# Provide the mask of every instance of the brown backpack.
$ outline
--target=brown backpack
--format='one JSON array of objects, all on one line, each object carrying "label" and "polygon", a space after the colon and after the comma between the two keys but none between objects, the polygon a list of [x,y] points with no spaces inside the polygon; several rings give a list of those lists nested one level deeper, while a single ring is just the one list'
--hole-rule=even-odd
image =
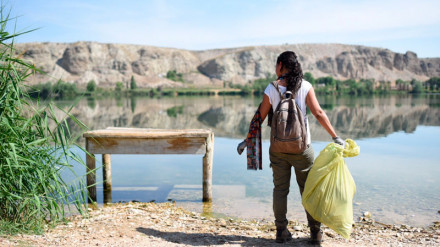
[{"label": "brown backpack", "polygon": [[280,90],[276,81],[271,84],[278,90],[280,97],[280,101],[273,114],[271,126],[271,136],[270,151],[273,152],[298,154],[303,153],[307,147],[306,142],[306,134],[307,136],[304,117],[301,110],[295,101],[295,98],[289,90],[283,95]]}]

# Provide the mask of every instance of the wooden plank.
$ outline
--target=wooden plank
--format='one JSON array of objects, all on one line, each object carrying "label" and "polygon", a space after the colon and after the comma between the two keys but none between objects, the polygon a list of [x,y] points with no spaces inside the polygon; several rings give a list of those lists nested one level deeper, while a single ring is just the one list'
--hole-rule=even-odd
[{"label": "wooden plank", "polygon": [[106,153],[113,154],[204,154],[206,150],[205,138],[184,138],[186,137],[174,138],[153,139],[145,138],[110,138],[106,137],[100,138],[87,138],[89,142],[89,152],[97,154],[102,154]]},{"label": "wooden plank", "polygon": [[187,137],[188,138],[207,138],[212,131],[201,129],[186,129],[182,130],[168,129],[148,129],[116,128],[107,128],[109,129],[98,130],[85,132],[83,135],[85,138],[90,137],[99,138],[97,137],[106,138],[148,138],[152,139],[173,138]]}]

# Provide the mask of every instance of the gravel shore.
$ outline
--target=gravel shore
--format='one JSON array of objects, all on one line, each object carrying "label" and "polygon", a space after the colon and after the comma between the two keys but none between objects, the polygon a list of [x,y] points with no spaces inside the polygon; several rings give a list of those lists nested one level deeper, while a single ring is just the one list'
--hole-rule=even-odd
[{"label": "gravel shore", "polygon": [[[90,211],[90,215],[87,219],[80,216],[72,216],[67,224],[61,224],[42,235],[21,235],[5,237],[0,237],[0,246],[208,246],[212,245],[231,246],[281,246],[274,242],[275,228],[273,223],[262,220],[255,220],[247,221],[234,218],[223,218],[205,217],[198,213],[188,211],[178,207],[171,203],[128,203],[126,204],[115,204]],[[355,225],[350,240],[346,240],[328,228],[324,227],[324,241],[321,246],[440,246],[440,222],[435,222],[429,227],[420,228],[403,225],[388,225],[376,222],[368,218],[361,218]],[[309,246],[308,239],[309,234],[307,226],[292,220],[289,224],[289,229],[293,235],[293,240],[284,245]]]}]

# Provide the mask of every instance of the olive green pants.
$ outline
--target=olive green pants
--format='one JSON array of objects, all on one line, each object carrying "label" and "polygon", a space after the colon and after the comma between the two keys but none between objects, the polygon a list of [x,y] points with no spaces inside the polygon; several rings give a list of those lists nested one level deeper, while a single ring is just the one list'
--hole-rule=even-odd
[{"label": "olive green pants", "polygon": [[[308,174],[314,162],[314,152],[312,146],[311,145],[301,154],[290,154],[269,152],[271,165],[273,172],[273,180],[274,184],[273,195],[273,209],[275,217],[275,224],[278,229],[285,228],[287,227],[288,221],[286,217],[287,211],[287,203],[290,185],[291,175],[291,168],[293,167],[295,171],[297,183],[299,187],[300,193],[302,195]],[[311,230],[318,231],[320,228],[321,223],[312,218],[310,214],[306,211],[308,223]]]}]

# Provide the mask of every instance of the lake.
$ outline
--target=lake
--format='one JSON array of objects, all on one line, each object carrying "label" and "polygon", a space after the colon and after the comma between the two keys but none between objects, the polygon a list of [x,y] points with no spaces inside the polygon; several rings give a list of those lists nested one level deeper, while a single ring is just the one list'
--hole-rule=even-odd
[{"label": "lake", "polygon": [[[263,171],[246,171],[246,156],[237,154],[236,147],[246,136],[250,121],[262,97],[215,96],[199,97],[169,97],[161,98],[139,97],[124,97],[82,98],[71,112],[92,130],[111,127],[164,128],[177,129],[196,128],[213,129],[215,136],[213,178],[213,204],[202,204],[202,155],[112,155],[113,202],[135,200],[147,202],[154,200],[158,202],[175,201],[178,205],[190,210],[232,217],[273,219],[272,206],[272,174],[269,164],[268,152],[270,129],[265,125],[263,129]],[[364,211],[369,211],[377,221],[390,224],[408,224],[416,226],[425,226],[440,220],[440,118],[440,95],[390,95],[384,96],[355,97],[319,96],[318,99],[340,137],[354,139],[362,150],[359,156],[346,159],[346,163],[356,183],[357,190],[353,203],[355,221]],[[315,157],[332,139],[310,113],[309,118]],[[292,220],[306,221],[295,179],[292,179],[289,201],[288,218]],[[102,202],[102,186],[98,186],[98,202]],[[77,165],[74,170],[84,175],[84,168]],[[74,101],[59,101],[55,103],[64,106]],[[98,181],[103,181],[100,169],[97,175]],[[97,160],[99,166],[102,158],[99,154]]]}]

